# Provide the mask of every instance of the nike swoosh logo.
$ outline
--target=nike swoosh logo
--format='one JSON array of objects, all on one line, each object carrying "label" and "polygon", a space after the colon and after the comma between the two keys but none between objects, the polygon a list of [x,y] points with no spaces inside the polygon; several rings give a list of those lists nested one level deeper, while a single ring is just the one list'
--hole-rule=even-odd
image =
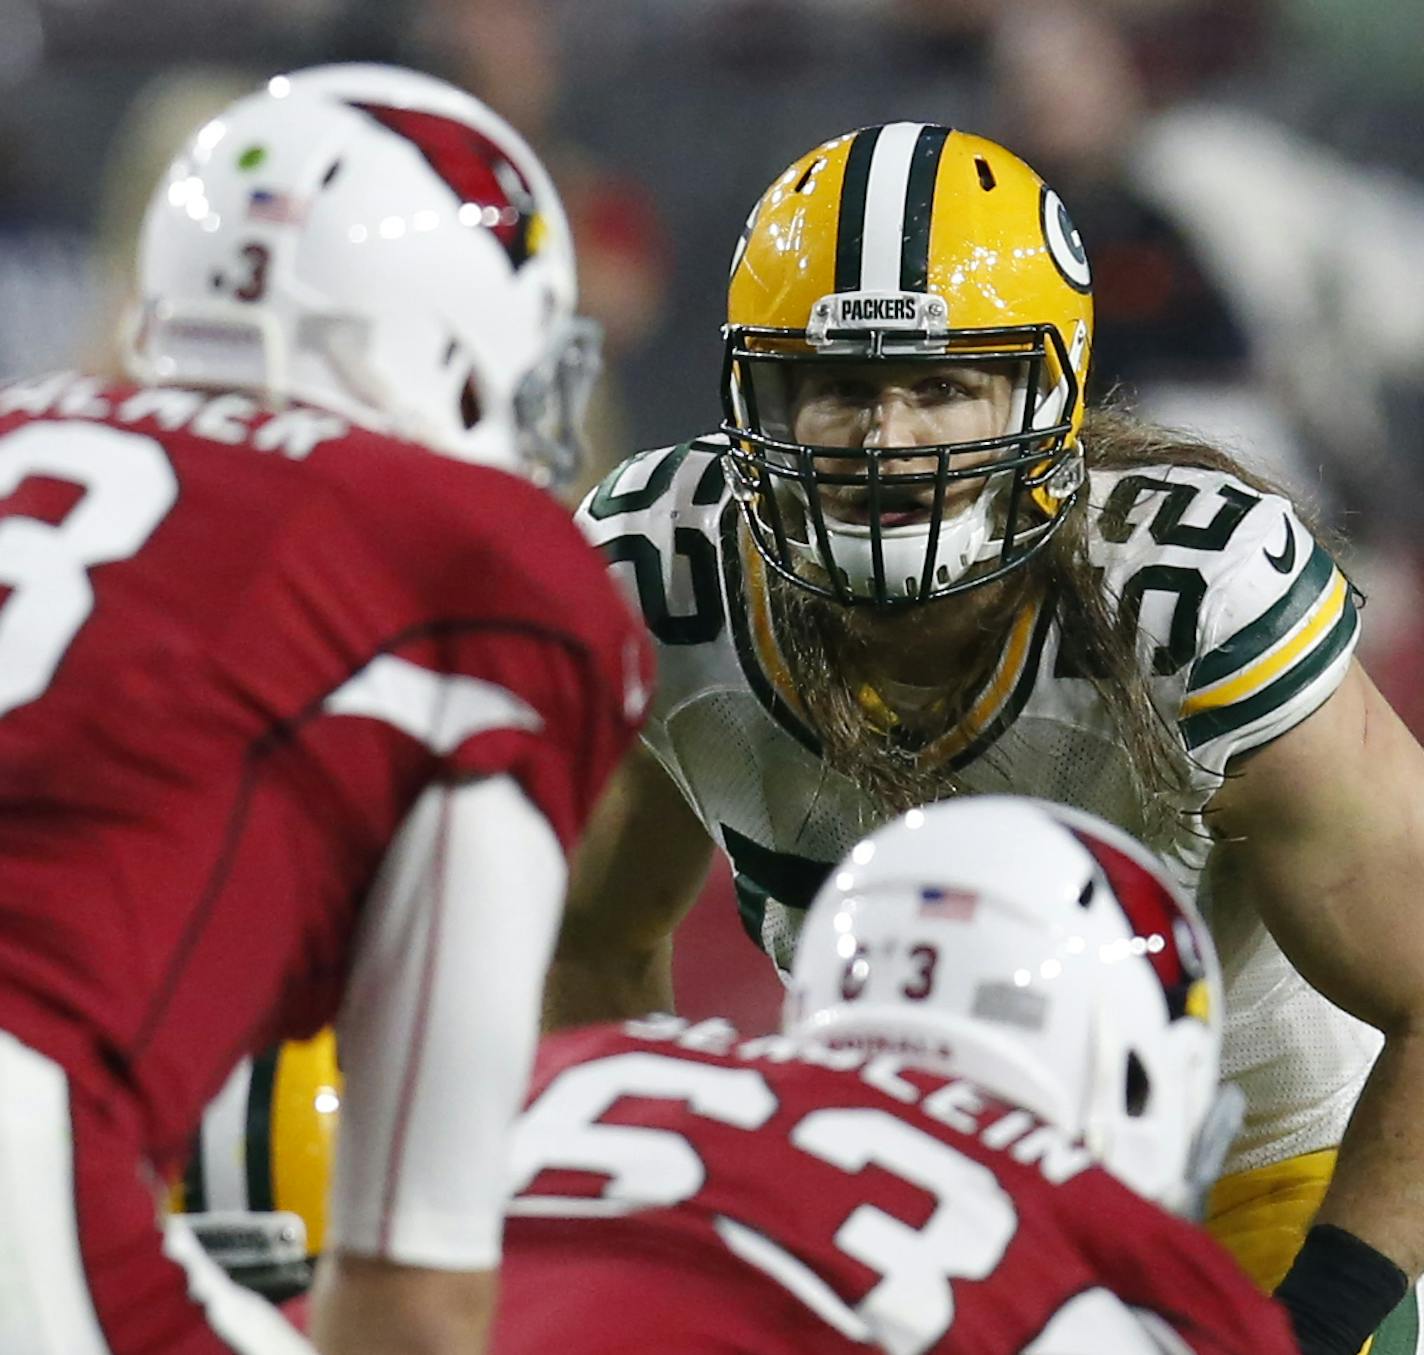
[{"label": "nike swoosh logo", "polygon": [[1273,569],[1284,575],[1292,571],[1296,558],[1296,546],[1294,534],[1289,519],[1285,518],[1283,522],[1286,533],[1284,549],[1277,555],[1263,548],[1263,553]]}]

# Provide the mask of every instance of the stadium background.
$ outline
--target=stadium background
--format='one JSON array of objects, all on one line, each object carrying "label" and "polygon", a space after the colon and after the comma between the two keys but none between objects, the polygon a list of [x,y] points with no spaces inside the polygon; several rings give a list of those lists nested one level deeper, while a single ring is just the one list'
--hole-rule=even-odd
[{"label": "stadium background", "polygon": [[[819,140],[852,127],[901,117],[950,123],[1003,140],[1035,165],[1065,198],[1094,261],[1099,319],[1096,389],[1119,391],[1153,417],[1210,434],[1293,487],[1344,540],[1344,561],[1370,597],[1362,647],[1368,667],[1416,732],[1424,731],[1424,439],[1424,6],[1399,0],[0,0],[0,378],[58,365],[112,366],[111,332],[129,291],[133,240],[146,194],[186,130],[275,70],[322,60],[385,59],[427,69],[471,88],[528,134],[561,184],[578,239],[585,308],[605,324],[609,366],[592,418],[598,465],[714,427],[718,415],[719,325],[728,257],[746,212],[776,171]],[[753,1030],[774,1022],[779,992],[759,955],[739,932],[726,878],[716,876],[678,948],[679,1004],[691,1015],[725,1012]]]}]

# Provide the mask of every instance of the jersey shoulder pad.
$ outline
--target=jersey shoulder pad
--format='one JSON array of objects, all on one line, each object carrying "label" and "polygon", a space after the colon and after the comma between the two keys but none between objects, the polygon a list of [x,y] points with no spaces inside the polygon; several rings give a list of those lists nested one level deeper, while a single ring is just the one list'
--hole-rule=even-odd
[{"label": "jersey shoulder pad", "polygon": [[721,458],[728,444],[719,434],[636,453],[617,465],[585,498],[577,512],[577,521],[594,545],[602,546],[606,541],[624,533],[639,532],[658,542],[671,538],[673,524],[698,527],[712,534],[728,492]]},{"label": "jersey shoulder pad", "polygon": [[594,1025],[555,1031],[540,1038],[536,1061],[530,1084],[529,1100],[533,1100],[552,1081],[569,1068],[625,1051],[628,1043],[616,1023],[598,1023]]},{"label": "jersey shoulder pad", "polygon": [[1245,531],[1234,566],[1209,592],[1202,609],[1198,658],[1188,676],[1179,725],[1188,747],[1199,759],[1224,764],[1229,757],[1277,737],[1312,713],[1334,692],[1347,670],[1360,634],[1356,592],[1329,552],[1302,523],[1289,499],[1272,495],[1264,500],[1249,531]]},{"label": "jersey shoulder pad", "polygon": [[407,515],[407,535],[414,550],[421,550],[419,533],[428,531],[431,540],[445,539],[471,576],[482,580],[481,598],[501,615],[555,623],[594,650],[618,655],[636,625],[617,589],[610,588],[599,558],[571,521],[567,507],[532,482],[497,468],[465,463],[428,453],[419,477],[419,513]]},{"label": "jersey shoulder pad", "polygon": [[1218,773],[1231,756],[1275,738],[1309,715],[1333,692],[1346,670],[1359,632],[1353,588],[1326,549],[1313,536],[1289,498],[1254,487],[1223,471],[1181,466],[1114,472],[1093,478],[1094,554],[1104,566],[1106,584],[1114,596],[1140,604],[1144,587],[1170,589],[1195,612],[1193,652],[1178,713],[1179,731],[1194,759]]},{"label": "jersey shoulder pad", "polygon": [[[1167,1351],[1191,1349],[1174,1336],[1163,1320],[1150,1313],[1134,1313],[1105,1286],[1088,1289],[1076,1295],[1057,1311],[1040,1333],[1024,1351],[1024,1355],[1076,1355],[1085,1350],[1099,1351],[1106,1355],[1164,1355]],[[1171,1344],[1161,1344],[1151,1333],[1148,1323],[1169,1334]]]},{"label": "jersey shoulder pad", "polygon": [[1102,566],[1109,589],[1118,596],[1130,575],[1155,564],[1193,568],[1209,587],[1249,554],[1268,514],[1267,499],[1289,506],[1286,501],[1252,487],[1230,474],[1195,466],[1155,465],[1147,467],[1092,471],[1090,482],[1090,549],[1095,564]]},{"label": "jersey shoulder pad", "polygon": [[620,464],[584,499],[575,520],[611,566],[619,565],[632,600],[655,638],[664,646],[708,643],[722,633],[726,620],[720,573],[720,530],[729,494],[722,459],[726,440],[713,436],[638,453]]}]

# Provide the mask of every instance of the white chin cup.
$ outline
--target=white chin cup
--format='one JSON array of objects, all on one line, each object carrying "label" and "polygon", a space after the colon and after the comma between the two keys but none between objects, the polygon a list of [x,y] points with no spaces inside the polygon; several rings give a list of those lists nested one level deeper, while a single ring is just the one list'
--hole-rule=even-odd
[{"label": "white chin cup", "polygon": [[[991,521],[995,492],[987,485],[973,502],[955,514],[942,517],[930,573],[930,588],[942,587],[960,580],[976,565],[997,555],[1000,543],[991,540]],[[880,529],[885,593],[893,599],[917,595],[924,574],[932,524],[926,522]],[[871,525],[841,522],[827,514],[825,522],[835,564],[853,597],[872,599],[876,596]],[[811,561],[825,567],[816,548],[794,543],[794,549],[807,549]]]}]

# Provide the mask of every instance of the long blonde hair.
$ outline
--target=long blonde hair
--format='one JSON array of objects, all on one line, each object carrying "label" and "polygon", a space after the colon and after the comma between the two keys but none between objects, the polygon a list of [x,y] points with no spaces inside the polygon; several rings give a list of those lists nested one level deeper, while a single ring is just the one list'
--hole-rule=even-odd
[{"label": "long blonde hair", "polygon": [[[1001,636],[1025,592],[1034,587],[1052,596],[1064,644],[1073,646],[1077,670],[1088,674],[1119,738],[1134,788],[1149,818],[1145,833],[1152,838],[1169,831],[1190,786],[1190,762],[1174,728],[1164,721],[1153,701],[1134,631],[1121,619],[1116,603],[1089,559],[1088,495],[1083,492],[1041,557],[1005,583],[997,602],[985,608],[981,625],[986,635]],[[878,820],[960,793],[964,786],[950,768],[932,763],[868,717],[856,674],[856,650],[864,645],[846,608],[777,578],[771,583],[771,603],[785,656],[827,764],[863,789]],[[1147,424],[1116,408],[1099,408],[1086,413],[1081,436],[1090,482],[1093,471],[1161,467],[1194,467],[1223,472],[1266,494],[1286,493],[1220,449],[1192,436]],[[945,712],[946,727],[963,715],[951,700]],[[895,622],[910,633],[916,623],[914,610]]]}]

